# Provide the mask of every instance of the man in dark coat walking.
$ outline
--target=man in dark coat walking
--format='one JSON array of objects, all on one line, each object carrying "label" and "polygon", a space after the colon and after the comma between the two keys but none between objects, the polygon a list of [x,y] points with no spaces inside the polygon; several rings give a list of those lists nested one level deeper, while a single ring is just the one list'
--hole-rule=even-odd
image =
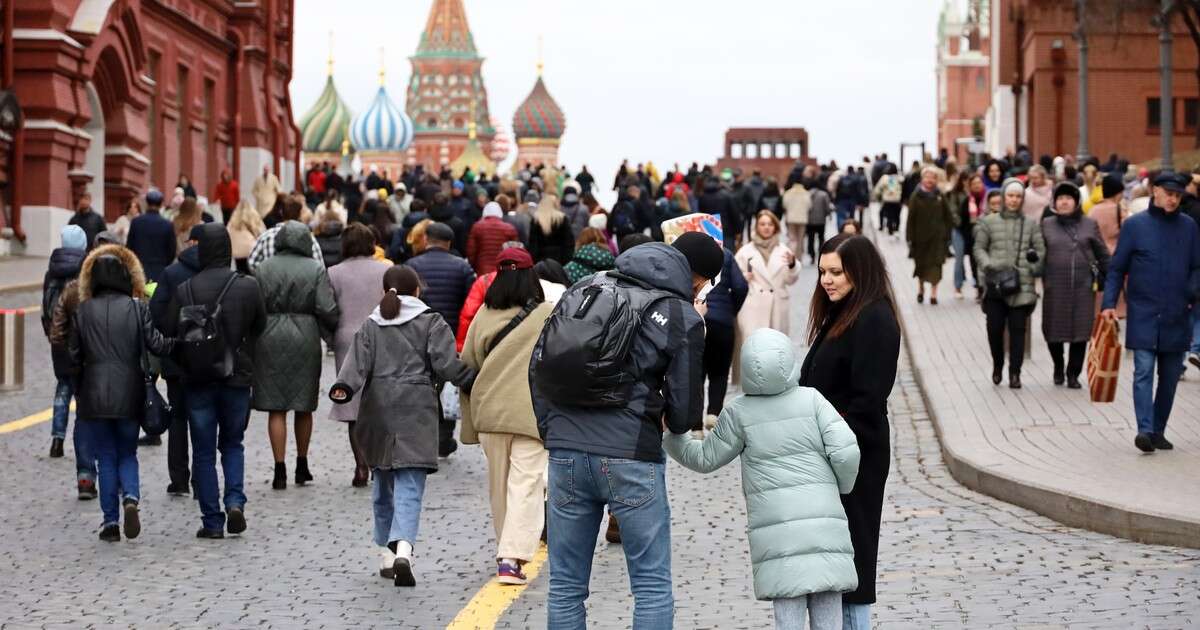
[{"label": "man in dark coat walking", "polygon": [[77,225],[83,229],[87,237],[87,242],[89,250],[95,246],[95,238],[97,234],[106,230],[107,225],[103,218],[91,208],[92,197],[90,193],[84,192],[78,201],[76,207],[76,212],[69,221],[69,225]]},{"label": "man in dark coat walking", "polygon": [[[1155,178],[1152,202],[1149,209],[1124,221],[1105,285],[1102,316],[1115,320],[1118,297],[1125,289],[1128,307],[1126,347],[1134,352],[1135,370],[1133,386],[1134,405],[1138,430],[1134,445],[1144,452],[1171,450],[1173,446],[1164,435],[1180,377],[1184,368],[1184,356],[1191,342],[1193,313],[1200,290],[1200,230],[1195,222],[1179,210],[1187,181],[1175,173],[1164,173]],[[1157,389],[1153,386],[1156,365],[1158,373]]]},{"label": "man in dark coat walking", "polygon": [[146,211],[132,220],[125,245],[138,257],[148,278],[153,281],[159,281],[164,270],[176,257],[176,240],[172,223],[160,215],[160,209],[163,199],[162,193],[153,189],[145,194]]}]

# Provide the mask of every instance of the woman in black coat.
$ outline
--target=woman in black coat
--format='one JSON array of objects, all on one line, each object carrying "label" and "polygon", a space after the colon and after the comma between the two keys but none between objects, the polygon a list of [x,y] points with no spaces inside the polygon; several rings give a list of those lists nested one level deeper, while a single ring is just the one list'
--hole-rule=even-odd
[{"label": "woman in black coat", "polygon": [[849,630],[869,629],[869,605],[876,601],[875,587],[877,554],[884,490],[891,460],[887,400],[896,378],[900,333],[890,281],[884,262],[873,244],[863,236],[841,234],[825,243],[820,250],[819,268],[820,280],[812,300],[809,334],[810,349],[802,367],[800,385],[815,388],[834,405],[855,433],[862,456],[855,488],[841,498],[848,520],[858,576],[858,590],[843,595],[844,627]]},{"label": "woman in black coat", "polygon": [[99,536],[101,540],[112,542],[120,540],[119,510],[123,508],[126,538],[134,538],[140,533],[138,464],[136,456],[139,422],[145,394],[142,349],[160,356],[170,353],[174,341],[163,337],[154,326],[145,297],[145,280],[142,267],[132,251],[117,245],[108,245],[95,249],[83,263],[78,282],[80,299],[68,337],[68,352],[79,379],[76,391],[77,414],[86,433],[86,440],[98,464],[99,497],[104,519]]}]

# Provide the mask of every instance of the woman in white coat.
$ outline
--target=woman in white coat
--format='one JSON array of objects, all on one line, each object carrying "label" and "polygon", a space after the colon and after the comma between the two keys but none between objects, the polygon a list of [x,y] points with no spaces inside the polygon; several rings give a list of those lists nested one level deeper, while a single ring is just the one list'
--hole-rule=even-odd
[{"label": "woman in white coat", "polygon": [[735,257],[736,262],[749,285],[749,292],[737,318],[740,339],[746,339],[759,328],[771,328],[787,334],[789,330],[790,310],[789,289],[798,280],[799,264],[789,248],[780,243],[780,224],[778,218],[770,211],[760,211],[756,217],[752,241],[739,249]]}]

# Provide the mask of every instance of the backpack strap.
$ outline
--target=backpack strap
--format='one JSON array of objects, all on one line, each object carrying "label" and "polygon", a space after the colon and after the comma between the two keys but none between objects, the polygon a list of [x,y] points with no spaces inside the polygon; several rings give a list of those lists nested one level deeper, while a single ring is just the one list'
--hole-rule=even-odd
[{"label": "backpack strap", "polygon": [[533,300],[529,300],[519,313],[510,320],[507,325],[496,334],[486,348],[487,356],[490,356],[493,350],[516,328],[536,309],[539,303]]},{"label": "backpack strap", "polygon": [[219,308],[225,296],[240,274],[233,272],[230,275],[216,299],[215,306]]}]

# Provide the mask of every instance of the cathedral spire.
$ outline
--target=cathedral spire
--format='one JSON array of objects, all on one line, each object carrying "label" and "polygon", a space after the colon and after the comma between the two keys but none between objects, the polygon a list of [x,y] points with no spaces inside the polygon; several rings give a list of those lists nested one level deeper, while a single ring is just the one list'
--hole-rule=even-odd
[{"label": "cathedral spire", "polygon": [[462,0],[434,0],[429,13],[424,31],[421,36],[416,57],[450,57],[473,58],[477,57],[477,53],[467,20]]},{"label": "cathedral spire", "polygon": [[380,47],[380,62],[379,79],[379,83],[381,87],[385,86],[386,82],[385,75],[386,77],[385,68],[386,62],[385,53],[385,49],[382,47]]}]

